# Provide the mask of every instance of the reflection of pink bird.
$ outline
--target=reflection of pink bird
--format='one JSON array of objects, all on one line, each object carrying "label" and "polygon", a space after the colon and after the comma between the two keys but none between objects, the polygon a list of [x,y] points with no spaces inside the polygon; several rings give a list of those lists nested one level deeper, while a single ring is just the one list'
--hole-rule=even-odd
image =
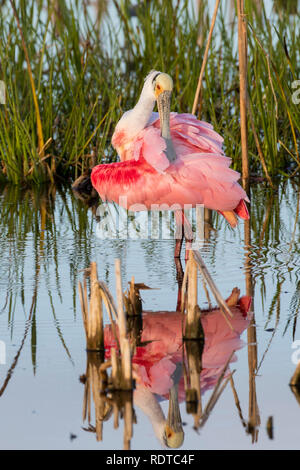
[{"label": "reflection of pink bird", "polygon": [[[182,428],[178,427],[174,421],[166,422],[157,397],[165,399],[169,396],[169,409],[178,410],[178,399],[181,403],[185,398],[184,377],[176,371],[182,372],[181,366],[183,357],[182,326],[182,314],[178,312],[144,312],[143,317],[143,327],[141,341],[143,345],[137,347],[133,360],[137,381],[134,393],[134,402],[150,419],[155,433],[161,442],[170,447],[177,447],[182,444],[183,437]],[[232,323],[234,331],[230,329],[219,309],[214,309],[204,312],[201,320],[204,332],[205,341],[202,359],[202,369],[200,377],[200,385],[202,393],[214,387],[232,351],[240,349],[243,345],[239,335],[248,327],[250,321],[248,314],[251,303],[251,297],[247,296],[239,298],[239,290],[235,288],[227,301],[233,314]],[[117,347],[113,334],[111,326],[106,326],[104,332],[104,339],[107,359],[110,357],[110,347]],[[172,394],[176,389],[176,404]],[[237,359],[234,355],[231,362]]]},{"label": "reflection of pink bird", "polygon": [[[132,361],[138,366],[139,384],[162,396],[167,395],[169,390],[172,386],[172,375],[176,368],[176,364],[182,361],[182,314],[178,312],[144,312],[143,317],[143,328],[141,340],[145,345],[138,347]],[[232,322],[233,330],[230,329],[219,309],[213,309],[209,311],[204,311],[201,320],[204,332],[205,342],[202,359],[201,388],[203,392],[214,386],[226,362],[232,351],[240,349],[244,343],[240,340],[240,335],[249,325],[248,313],[251,305],[251,297],[245,295],[239,299],[236,294],[240,292],[236,288],[227,301],[233,315]],[[106,327],[104,335],[106,355],[110,357],[110,347],[116,345],[110,326]],[[179,385],[179,394],[181,401],[184,397],[183,377]],[[237,360],[233,356],[232,361]]]},{"label": "reflection of pink bird", "polygon": [[[173,84],[171,77],[164,73],[153,71],[146,78],[140,98],[134,108],[124,114],[118,123],[112,138],[112,143],[120,156],[121,162],[108,164],[100,164],[93,168],[91,176],[92,183],[103,201],[114,201],[126,208],[134,211],[147,210],[175,210],[177,225],[184,222],[181,211],[185,205],[190,207],[199,204],[222,213],[231,226],[235,227],[237,223],[236,215],[247,220],[249,216],[244,200],[248,201],[247,195],[237,182],[240,176],[237,172],[229,168],[231,160],[225,156],[222,150],[223,138],[215,132],[210,124],[198,120],[191,114],[170,113],[170,100]],[[156,101],[158,106],[158,114],[152,112]],[[175,256],[179,256],[180,245],[175,252]]]}]

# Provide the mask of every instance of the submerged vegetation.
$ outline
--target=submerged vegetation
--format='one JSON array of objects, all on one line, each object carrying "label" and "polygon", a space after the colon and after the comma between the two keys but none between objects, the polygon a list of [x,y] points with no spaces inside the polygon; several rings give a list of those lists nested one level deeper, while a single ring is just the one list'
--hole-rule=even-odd
[{"label": "submerged vegetation", "polygon": [[[194,2],[187,0],[164,2],[159,0],[135,2],[114,0],[93,2],[81,1],[10,0],[2,2],[0,21],[0,80],[4,80],[6,91],[6,104],[1,104],[0,121],[0,177],[15,183],[75,179],[96,162],[113,161],[116,157],[110,144],[111,135],[120,114],[134,105],[145,77],[151,68],[166,71],[174,78],[173,111],[191,112],[209,28],[209,1],[200,1],[194,12]],[[262,1],[246,1],[248,29],[248,78],[249,100],[249,160],[251,173],[264,177],[264,172],[258,152],[259,147],[271,177],[280,175],[291,176],[299,172],[299,152],[300,110],[297,98],[296,80],[300,77],[300,39],[297,23],[300,15],[293,9],[276,6],[268,17]],[[234,2],[223,1],[220,6],[209,53],[197,115],[211,122],[224,137],[226,154],[233,159],[233,167],[241,170],[241,155],[239,109],[239,82],[236,15]]]}]

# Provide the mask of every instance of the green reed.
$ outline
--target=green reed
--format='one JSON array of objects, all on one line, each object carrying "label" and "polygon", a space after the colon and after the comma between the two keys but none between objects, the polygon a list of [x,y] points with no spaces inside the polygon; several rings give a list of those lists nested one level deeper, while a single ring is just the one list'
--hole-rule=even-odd
[{"label": "green reed", "polygon": [[[7,92],[7,103],[0,107],[0,177],[14,183],[27,182],[39,183],[48,180],[74,179],[96,162],[114,161],[117,157],[109,143],[115,125],[122,112],[132,107],[141,89],[145,75],[152,69],[166,70],[174,78],[173,111],[191,112],[209,26],[208,1],[201,2],[199,16],[192,8],[193,2],[186,0],[168,2],[152,1],[131,2],[127,0],[107,2],[99,0],[98,11],[91,10],[86,1],[17,0],[15,4],[28,53],[38,101],[45,147],[40,150],[37,132],[37,118],[25,56],[17,23],[8,1],[1,7],[0,24],[0,79],[5,81]],[[268,19],[263,3],[246,1],[249,61],[248,68],[249,102],[254,118],[254,123],[268,171],[273,179],[280,174],[291,176],[298,172],[300,160],[298,146],[300,126],[300,106],[292,101],[292,84],[300,75],[298,14],[282,7]],[[236,43],[236,13],[232,10],[232,22],[228,27],[228,15],[229,2],[221,2],[204,78],[198,116],[211,122],[224,137],[226,154],[232,158],[234,168],[241,170],[241,154],[239,116],[238,57]],[[251,173],[264,175],[251,127],[249,122],[249,153]]]}]

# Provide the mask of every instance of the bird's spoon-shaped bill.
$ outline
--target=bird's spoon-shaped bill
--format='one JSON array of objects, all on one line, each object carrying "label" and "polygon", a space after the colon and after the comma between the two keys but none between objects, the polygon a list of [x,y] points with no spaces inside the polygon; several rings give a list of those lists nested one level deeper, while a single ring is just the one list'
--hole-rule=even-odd
[{"label": "bird's spoon-shaped bill", "polygon": [[158,114],[159,112],[160,122],[161,134],[164,139],[166,143],[166,148],[165,153],[167,157],[170,162],[174,162],[176,159],[176,155],[175,151],[171,137],[170,130],[170,115],[171,91],[166,90],[159,94],[157,98]]}]

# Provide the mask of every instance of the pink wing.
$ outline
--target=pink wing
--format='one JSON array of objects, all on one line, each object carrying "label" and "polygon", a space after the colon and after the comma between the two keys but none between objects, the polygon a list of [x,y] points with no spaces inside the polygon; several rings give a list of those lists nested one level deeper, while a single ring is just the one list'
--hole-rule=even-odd
[{"label": "pink wing", "polygon": [[92,183],[103,201],[114,201],[123,207],[134,210],[145,210],[145,207],[136,208],[132,208],[133,205],[145,205],[147,209],[153,203],[154,195],[159,198],[171,191],[171,181],[165,178],[159,178],[159,173],[141,157],[138,161],[130,160],[117,163],[98,165],[92,169],[91,179]]},{"label": "pink wing", "polygon": [[178,206],[202,204],[211,209],[222,211],[231,211],[236,209],[236,213],[243,218],[248,218],[246,207],[243,200],[248,201],[246,193],[237,182],[240,177],[239,173],[229,168],[232,159],[225,156],[222,149],[223,138],[215,132],[210,124],[198,120],[192,114],[181,114],[171,113],[170,124],[172,138],[177,156],[177,160],[170,164],[164,152],[166,145],[164,140],[160,135],[159,120],[153,112],[149,125],[138,134],[134,139],[126,141],[126,133],[113,135],[113,143],[118,142],[127,148],[122,157],[126,161],[105,165],[99,165],[92,170],[92,183],[103,200],[112,200],[119,203],[119,196],[127,196],[127,207],[136,204],[142,204],[149,208],[152,204],[180,205]]}]

